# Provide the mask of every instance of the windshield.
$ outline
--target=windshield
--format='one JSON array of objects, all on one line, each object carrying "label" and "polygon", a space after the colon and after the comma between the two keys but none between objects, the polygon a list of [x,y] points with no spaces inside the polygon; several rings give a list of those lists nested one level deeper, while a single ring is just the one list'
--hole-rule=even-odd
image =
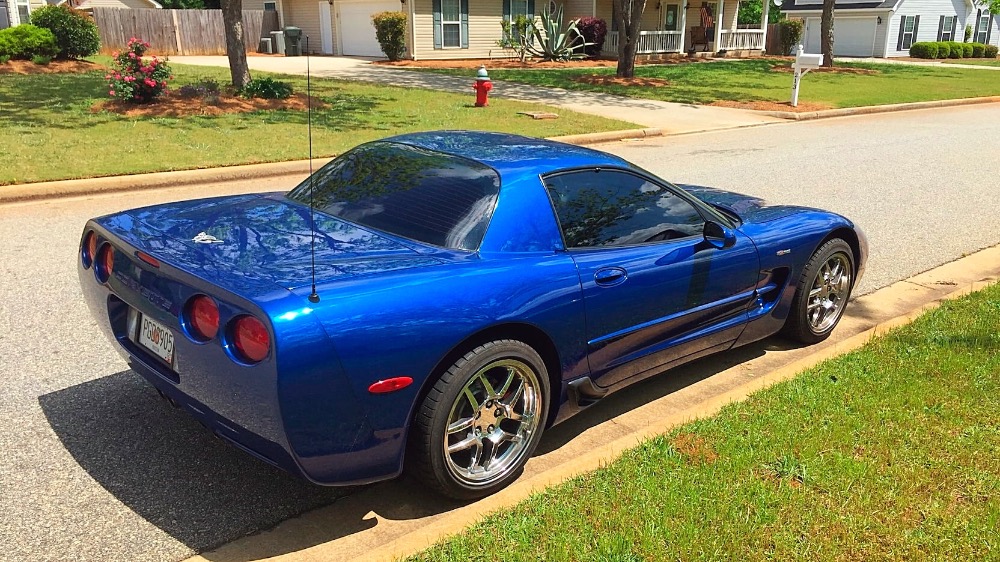
[{"label": "windshield", "polygon": [[363,226],[433,245],[454,249],[476,250],[481,242],[495,206],[501,180],[493,169],[477,162],[408,145],[389,142],[373,142],[358,147],[336,158],[287,194],[290,199],[309,205],[310,186],[315,186],[314,203],[316,209]]}]

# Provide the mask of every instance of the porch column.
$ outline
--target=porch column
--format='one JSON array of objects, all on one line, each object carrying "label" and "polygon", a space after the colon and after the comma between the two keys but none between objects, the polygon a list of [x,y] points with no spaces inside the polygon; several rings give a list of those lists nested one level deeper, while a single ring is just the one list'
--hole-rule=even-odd
[{"label": "porch column", "polygon": [[685,53],[686,24],[686,16],[689,0],[681,0],[680,11],[680,18],[679,28],[681,32],[679,47],[679,53]]},{"label": "porch column", "polygon": [[715,17],[715,31],[713,41],[714,41],[713,46],[716,53],[721,49],[721,41],[723,22],[725,0],[718,0],[718,12]]},{"label": "porch column", "polygon": [[762,17],[762,21],[761,25],[762,35],[761,46],[762,54],[766,52],[767,42],[767,32],[769,15],[769,11],[770,5],[767,0],[764,0],[763,4]]}]

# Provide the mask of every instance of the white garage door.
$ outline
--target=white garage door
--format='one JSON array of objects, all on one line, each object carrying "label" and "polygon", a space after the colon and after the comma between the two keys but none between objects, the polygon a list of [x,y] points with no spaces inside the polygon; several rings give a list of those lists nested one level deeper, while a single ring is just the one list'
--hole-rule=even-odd
[{"label": "white garage door", "polygon": [[[849,56],[868,57],[873,56],[873,50],[876,27],[876,19],[872,17],[858,18],[836,17],[834,29],[834,55],[839,56]],[[820,41],[821,23],[821,18],[809,18],[807,22],[805,51],[809,53],[821,53]]]},{"label": "white garage door", "polygon": [[384,57],[375,35],[375,30],[371,22],[371,14],[383,11],[399,11],[400,3],[395,0],[390,1],[368,2],[338,2],[339,20],[339,36],[343,55],[377,57]]}]

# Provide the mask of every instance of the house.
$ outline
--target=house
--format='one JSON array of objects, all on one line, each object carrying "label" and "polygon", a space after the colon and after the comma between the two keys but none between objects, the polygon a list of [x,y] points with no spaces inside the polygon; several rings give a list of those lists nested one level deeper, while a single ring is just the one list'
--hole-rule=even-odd
[{"label": "house", "polygon": [[[385,0],[244,0],[244,9],[270,9],[278,12],[281,25],[301,27],[310,39],[310,50],[315,53],[357,56],[382,57],[371,22],[371,15],[381,11],[402,11],[408,14],[407,47],[409,59],[493,58],[513,56],[496,45],[502,34],[500,23],[502,19],[541,13],[543,0]],[[737,25],[738,0],[648,0],[642,21],[638,55],[653,55],[685,52],[692,47],[699,51],[761,51],[764,45],[767,20],[749,30]],[[608,23],[609,32],[604,45],[604,53],[613,56],[617,53],[618,32],[613,28],[612,0],[561,0],[566,20],[587,16],[599,17]],[[559,0],[551,0],[553,9]]]},{"label": "house", "polygon": [[47,5],[60,5],[68,3],[72,6],[85,11],[94,7],[141,8],[161,8],[162,6],[154,0],[53,0],[49,1],[43,0],[0,0],[0,29],[29,22],[31,11]]},{"label": "house", "polygon": [[[995,45],[1000,41],[1000,15],[995,16],[972,0],[895,0],[873,1],[847,0],[835,2],[834,29],[834,54],[838,56],[873,57],[890,57],[909,56],[909,47],[916,42],[941,41],[963,41],[966,25],[971,26],[974,31],[970,41]],[[806,52],[817,53],[821,51],[820,36],[822,0],[784,0],[782,10],[786,15],[803,19],[805,23],[802,43]]]}]

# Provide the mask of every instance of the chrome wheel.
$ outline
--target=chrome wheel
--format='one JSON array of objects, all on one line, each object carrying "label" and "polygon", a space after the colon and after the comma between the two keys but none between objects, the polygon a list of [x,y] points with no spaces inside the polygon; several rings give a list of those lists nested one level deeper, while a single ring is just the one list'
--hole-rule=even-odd
[{"label": "chrome wheel", "polygon": [[448,418],[444,439],[445,465],[454,478],[469,485],[484,486],[503,478],[521,466],[541,422],[542,391],[537,374],[528,364],[515,359],[499,359],[481,367],[466,383],[452,405]]},{"label": "chrome wheel", "polygon": [[806,315],[809,325],[813,332],[822,333],[832,328],[840,318],[848,299],[851,289],[852,267],[848,257],[843,252],[838,252],[829,257],[816,274],[808,294]]}]

